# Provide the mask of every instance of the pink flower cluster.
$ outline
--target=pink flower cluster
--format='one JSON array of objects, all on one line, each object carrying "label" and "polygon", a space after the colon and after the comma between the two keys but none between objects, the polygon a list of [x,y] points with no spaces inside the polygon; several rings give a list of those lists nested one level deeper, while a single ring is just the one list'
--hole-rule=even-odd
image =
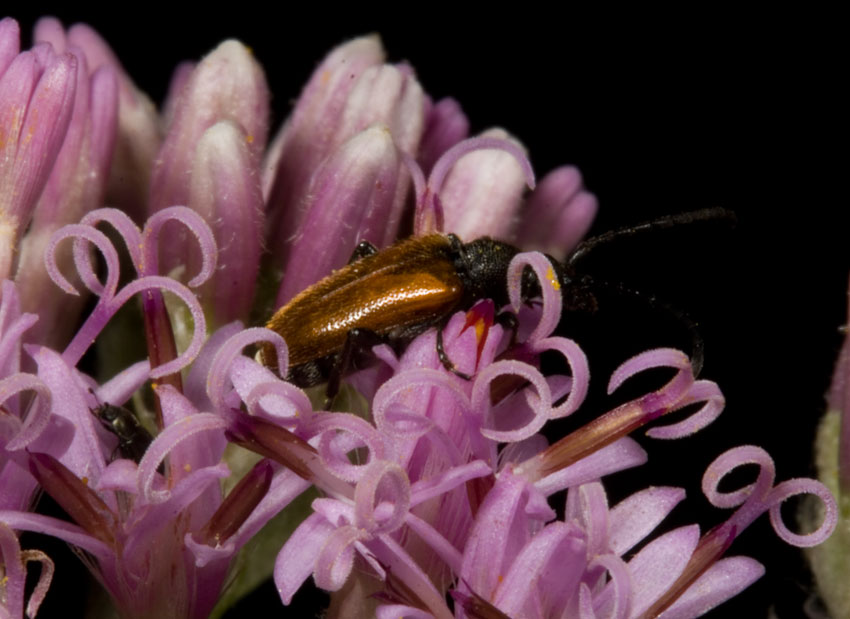
[{"label": "pink flower cluster", "polygon": [[[502,329],[490,299],[455,314],[442,329],[445,352],[470,381],[446,371],[437,354],[435,330],[426,331],[400,352],[382,344],[372,350],[378,364],[349,377],[366,408],[365,414],[322,410],[303,389],[287,382],[288,344],[273,330],[246,327],[255,308],[270,310],[269,295],[257,282],[279,280],[276,307],[345,263],[358,240],[384,247],[395,242],[407,216],[416,235],[448,231],[467,239],[486,235],[553,254],[574,249],[591,224],[597,205],[575,169],[565,165],[536,180],[520,143],[499,129],[469,139],[467,120],[456,100],[431,101],[409,66],[388,64],[377,37],[355,39],[333,50],[317,68],[280,133],[268,144],[268,90],[261,66],[241,43],[227,40],[195,66],[179,66],[161,115],[136,88],[101,38],[84,24],[67,29],[49,17],[37,23],[34,48],[21,52],[17,22],[0,20],[0,596],[0,617],[34,616],[54,576],[48,556],[19,548],[17,531],[36,531],[59,537],[75,547],[122,617],[207,617],[218,602],[238,554],[267,523],[311,487],[320,493],[289,539],[262,539],[279,551],[272,573],[284,605],[312,574],[316,586],[334,592],[334,616],[423,617],[695,617],[740,592],[765,570],[752,558],[724,556],[733,540],[765,510],[782,539],[804,547],[826,539],[836,523],[836,503],[822,484],[805,478],[774,484],[773,462],[765,452],[749,445],[721,454],[705,473],[703,490],[714,506],[737,509],[725,523],[705,533],[696,524],[655,533],[685,494],[680,488],[646,487],[611,507],[603,483],[607,475],[644,463],[649,455],[628,434],[663,415],[686,407],[697,410],[679,422],[649,430],[650,437],[670,439],[691,435],[718,417],[725,403],[716,383],[696,379],[687,356],[674,349],[654,349],[625,361],[609,379],[609,394],[634,375],[659,367],[672,374],[666,385],[614,408],[550,445],[541,429],[577,411],[585,399],[591,374],[579,344],[557,334],[564,282],[553,274],[551,258],[535,250],[512,259],[505,284],[519,332]],[[779,505],[795,494],[814,494],[825,506],[822,524],[808,536],[791,533],[780,520]],[[132,400],[135,414],[156,432],[138,462],[123,447],[146,436],[96,415],[104,405],[121,406]],[[746,463],[759,466],[757,481],[731,493],[718,490],[719,480]],[[30,510],[39,489],[49,494],[71,517],[70,523]],[[128,348],[145,339],[145,357],[126,364],[99,342],[108,339]],[[25,605],[25,564],[42,561],[42,577]],[[539,362],[543,353],[562,356],[567,374],[543,374]],[[541,287],[540,303],[522,298],[522,282],[532,271]],[[252,357],[258,346],[275,351],[278,374]],[[80,361],[94,350],[97,378],[82,371]],[[250,463],[240,465],[231,444],[252,451]],[[78,321],[84,300],[96,296],[95,309]],[[274,270],[263,263],[264,247],[274,247]]]}]

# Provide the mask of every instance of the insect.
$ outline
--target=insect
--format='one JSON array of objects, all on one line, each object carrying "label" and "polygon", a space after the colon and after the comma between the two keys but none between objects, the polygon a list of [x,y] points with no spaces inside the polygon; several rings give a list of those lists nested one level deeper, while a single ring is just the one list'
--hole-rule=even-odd
[{"label": "insect", "polygon": [[92,414],[100,421],[104,428],[113,434],[119,439],[115,450],[120,456],[134,461],[138,463],[146,451],[153,439],[152,435],[148,432],[131,411],[125,408],[104,403],[91,410]]},{"label": "insect", "polygon": [[[380,342],[403,343],[437,325],[437,351],[443,366],[459,375],[442,347],[442,328],[453,312],[470,308],[478,299],[491,298],[499,308],[508,303],[506,283],[508,267],[512,259],[521,250],[509,244],[485,237],[464,243],[454,234],[431,234],[407,239],[380,251],[367,242],[361,242],[348,264],[302,292],[275,313],[266,326],[283,336],[289,348],[290,369],[286,379],[300,386],[310,386],[328,380],[328,398],[337,392],[342,371],[357,365],[357,354]],[[547,255],[560,282],[566,307],[581,305],[590,288],[587,278],[575,279],[573,266],[595,246],[648,230],[699,221],[735,217],[725,209],[705,209],[668,217],[594,237],[580,244],[564,264]],[[533,299],[540,286],[529,269],[523,279],[522,298]],[[275,354],[271,345],[265,345],[260,354],[263,364],[276,369]]]}]

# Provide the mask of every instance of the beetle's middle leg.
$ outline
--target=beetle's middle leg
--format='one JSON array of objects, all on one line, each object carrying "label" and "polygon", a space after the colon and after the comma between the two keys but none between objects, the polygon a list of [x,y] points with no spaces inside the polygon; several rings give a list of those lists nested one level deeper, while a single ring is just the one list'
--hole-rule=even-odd
[{"label": "beetle's middle leg", "polygon": [[340,388],[342,377],[351,369],[361,365],[363,357],[371,354],[371,349],[375,346],[385,342],[384,338],[371,330],[363,328],[355,328],[348,331],[344,345],[335,362],[329,371],[326,391],[325,410],[329,409]]}]

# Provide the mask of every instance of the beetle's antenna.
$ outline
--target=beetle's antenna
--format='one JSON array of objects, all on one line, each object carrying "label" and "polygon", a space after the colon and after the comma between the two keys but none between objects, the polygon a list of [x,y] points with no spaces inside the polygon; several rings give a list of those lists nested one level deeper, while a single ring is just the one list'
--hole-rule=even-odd
[{"label": "beetle's antenna", "polygon": [[732,227],[736,223],[737,218],[733,211],[720,207],[712,207],[693,211],[665,216],[657,219],[620,229],[609,231],[582,241],[568,257],[565,263],[568,268],[572,267],[583,259],[597,246],[606,244],[619,239],[634,236],[645,232],[668,228],[680,225],[711,221],[728,222]]},{"label": "beetle's antenna", "polygon": [[654,295],[648,295],[637,290],[629,288],[620,282],[615,283],[595,281],[589,277],[583,277],[580,285],[590,290],[603,290],[626,296],[630,296],[641,301],[650,307],[663,311],[669,315],[682,325],[690,336],[691,344],[690,361],[694,377],[698,377],[704,364],[705,352],[705,343],[697,323],[681,309],[660,300]]}]

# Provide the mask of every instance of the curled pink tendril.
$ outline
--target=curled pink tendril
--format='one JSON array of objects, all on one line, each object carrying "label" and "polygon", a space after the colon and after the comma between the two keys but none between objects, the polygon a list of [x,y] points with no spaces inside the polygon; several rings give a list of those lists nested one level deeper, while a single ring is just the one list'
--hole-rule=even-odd
[{"label": "curled pink tendril", "polygon": [[188,281],[188,285],[193,288],[201,285],[214,274],[217,258],[217,251],[213,233],[208,225],[200,215],[188,207],[182,206],[173,206],[159,211],[149,218],[142,233],[142,262],[144,266],[140,274],[156,274],[158,269],[158,244],[160,231],[164,224],[171,221],[181,223],[190,231],[197,241],[202,257],[202,265],[198,274]]},{"label": "curled pink tendril", "polygon": [[[771,523],[778,536],[788,543],[800,547],[809,547],[819,544],[831,535],[837,523],[838,514],[836,502],[827,488],[820,482],[810,479],[791,479],[774,486],[775,468],[773,461],[767,452],[757,446],[742,446],[732,449],[719,456],[707,469],[702,482],[703,493],[714,506],[727,508],[740,507],[723,526],[730,527],[736,536],[765,511],[769,511]],[[824,517],[820,527],[811,533],[802,535],[790,531],[783,522],[780,511],[781,503],[790,497],[802,494],[810,494],[820,498],[824,509]],[[755,464],[760,468],[755,482],[736,490],[724,492],[719,490],[720,481],[736,468],[748,464]]]},{"label": "curled pink tendril", "polygon": [[207,381],[207,394],[216,409],[220,411],[227,408],[225,399],[231,388],[230,371],[234,361],[246,346],[262,343],[269,343],[273,345],[276,351],[279,371],[285,375],[288,367],[288,349],[284,340],[278,333],[264,328],[250,328],[239,332],[228,339],[216,353],[210,366]]},{"label": "curled pink tendril", "polygon": [[189,346],[183,353],[171,361],[151,370],[151,377],[156,378],[173,373],[189,364],[199,352],[206,335],[206,325],[203,312],[195,295],[183,285],[171,279],[158,276],[148,276],[135,280],[118,291],[119,267],[117,252],[107,236],[90,226],[75,224],[62,227],[53,234],[45,254],[45,262],[48,273],[57,285],[70,294],[79,294],[72,284],[61,273],[56,262],[56,251],[59,243],[68,238],[87,241],[93,244],[103,256],[106,267],[105,283],[101,284],[91,271],[87,258],[81,262],[75,261],[75,266],[85,265],[81,277],[88,289],[99,297],[98,303],[63,353],[63,359],[70,365],[76,365],[117,310],[134,295],[141,292],[156,289],[174,294],[186,304],[194,320],[194,328]]},{"label": "curled pink tendril", "polygon": [[9,424],[16,427],[17,431],[4,447],[9,451],[15,451],[23,448],[35,441],[48,425],[52,403],[52,394],[47,385],[34,375],[26,373],[17,373],[0,380],[0,405],[24,391],[33,391],[37,396],[34,401],[34,405],[29,410],[22,424],[18,425],[16,417],[10,417],[10,422],[13,418],[16,422]]},{"label": "curled pink tendril", "polygon": [[404,470],[396,464],[386,461],[377,461],[372,464],[368,475],[364,475],[356,487],[354,496],[355,506],[356,525],[374,534],[389,533],[396,530],[402,525],[410,507],[411,499],[410,482]]},{"label": "curled pink tendril", "polygon": [[[345,481],[354,482],[361,480],[372,462],[386,459],[389,455],[384,437],[370,423],[355,415],[343,413],[328,413],[315,415],[310,425],[310,430],[320,436],[318,451],[324,465],[331,474]],[[362,447],[366,447],[369,455],[363,456],[364,464],[353,464],[349,458],[349,452]]]}]

